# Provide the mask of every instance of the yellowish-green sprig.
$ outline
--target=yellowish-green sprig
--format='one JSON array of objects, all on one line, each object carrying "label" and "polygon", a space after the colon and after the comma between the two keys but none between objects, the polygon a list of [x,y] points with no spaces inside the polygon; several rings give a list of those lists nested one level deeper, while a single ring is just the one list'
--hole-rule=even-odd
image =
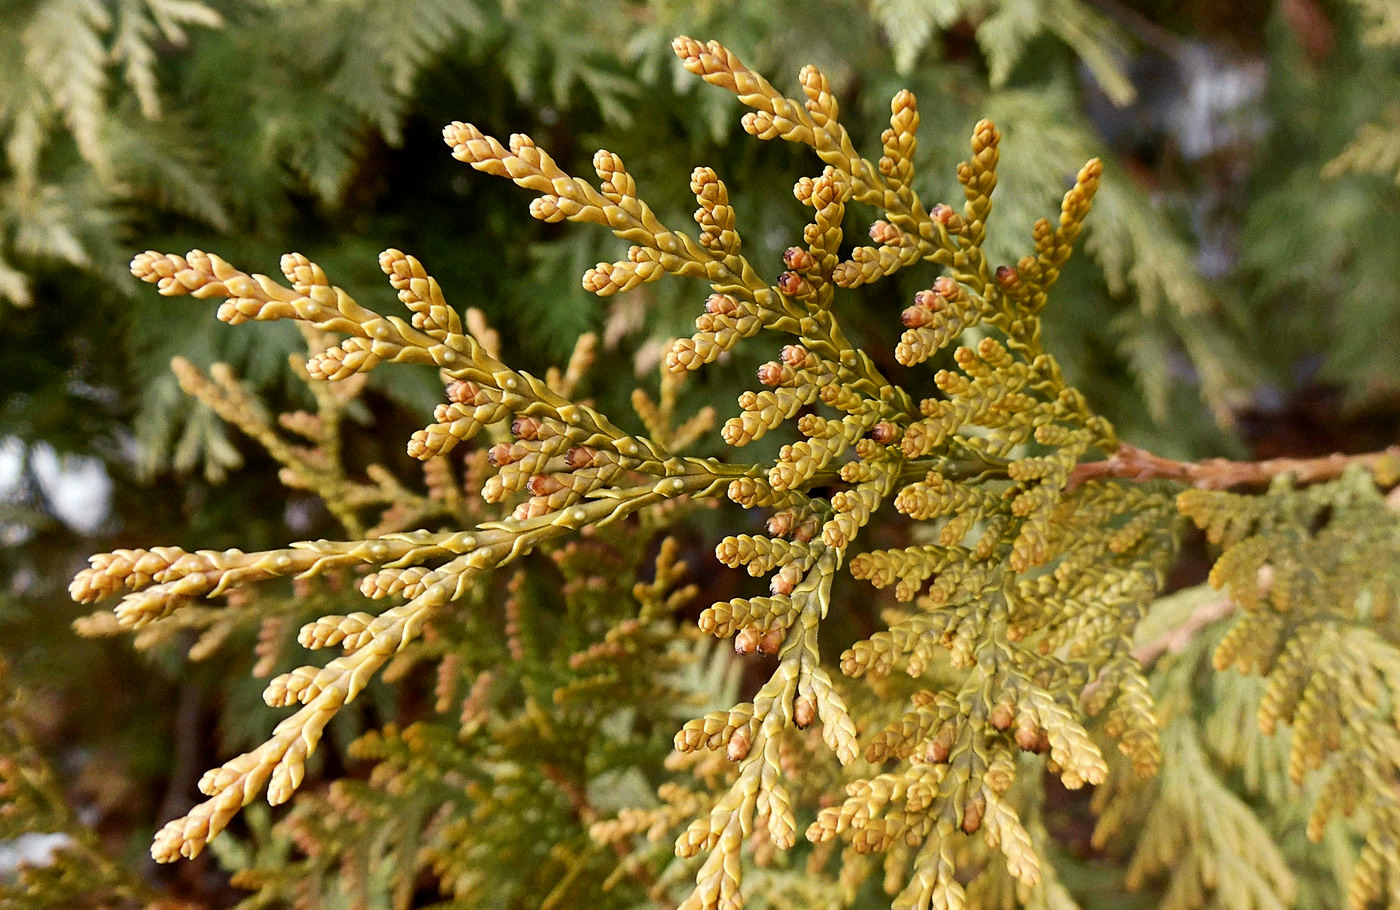
[{"label": "yellowish-green sprig", "polygon": [[[843,837],[854,851],[884,851],[899,907],[957,907],[963,896],[960,836],[977,832],[1004,855],[1007,875],[1029,889],[1042,875],[1033,837],[1008,796],[1019,750],[1037,754],[1069,788],[1104,781],[1108,765],[1081,718],[1099,712],[1140,771],[1159,760],[1151,695],[1129,651],[1130,634],[1165,573],[1157,553],[1174,551],[1172,511],[1122,493],[1118,481],[1076,475],[1080,461],[1118,441],[1041,347],[1038,313],[1082,229],[1102,168],[1090,161],[1062,204],[1059,226],[1037,225],[1032,256],[993,270],[983,250],[997,177],[1000,132],[987,120],[974,127],[970,158],[957,169],[964,204],[924,206],[912,190],[918,113],[912,93],[896,95],[877,163],[856,153],[824,74],[810,66],[800,73],[801,98],[787,98],[718,43],[678,38],[673,47],[686,69],[739,96],[748,133],[810,145],[825,166],[793,189],[812,216],[771,285],[746,258],[728,188],[709,167],[692,171],[695,236],[661,224],[618,155],[601,149],[592,159],[597,182],[568,174],[526,135],[501,142],[460,121],[443,129],[455,158],[537,194],[529,209],[538,220],[600,223],[629,245],[625,257],[587,270],[584,287],[606,297],[669,275],[704,280],[710,291],[692,334],[671,344],[660,402],[633,396],[649,435],[629,434],[574,396],[594,346],[582,338],[569,367],[539,378],[505,365],[479,315],[460,318],[418,260],[392,249],[379,262],[411,317],[384,316],[359,305],[304,256],[284,257],[285,283],[239,271],[216,256],[142,254],[132,270],[167,294],[225,298],[219,317],[230,322],[290,318],[314,328],[324,347],[305,363],[309,378],[356,381],[383,361],[432,364],[442,373],[446,398],[409,444],[410,454],[439,465],[484,431],[491,440],[466,462],[481,500],[509,512],[497,520],[471,513],[464,530],[386,533],[371,541],[309,542],[266,554],[130,551],[102,556],[74,584],[74,596],[88,601],[131,587],[117,614],[129,626],[164,622],[190,603],[260,579],[362,566],[361,594],[404,600],[379,612],[339,611],[302,627],[302,646],[343,650],[324,667],[300,667],[272,678],[264,697],[273,705],[301,705],[264,744],[205,777],[207,801],[158,835],[157,858],[194,853],[265,787],[274,804],[291,796],[329,718],[480,579],[550,541],[698,497],[771,510],[765,534],[729,534],[715,549],[719,561],[768,579],[768,594],[721,600],[700,613],[700,630],[777,661],[753,697],[689,720],[674,739],[677,759],[723,791],[695,800],[678,793],[644,827],[692,819],[674,844],[679,857],[706,854],[685,907],[740,906],[744,849],[790,848],[798,835],[793,744],[814,724],[837,765],[854,765],[861,753],[847,698],[820,661],[818,638],[841,564],[912,606],[840,658],[846,676],[880,678],[898,667],[917,679],[937,668],[958,680],[942,692],[917,696],[902,717],[867,744],[870,760],[895,760],[894,769],[863,771],[806,832],[819,845]],[[788,425],[798,434],[768,464],[726,463],[676,454],[710,419],[674,425],[674,380],[767,331],[788,336],[721,432],[737,448]],[[836,289],[869,283],[922,261],[943,270],[900,316],[904,329],[894,359],[909,369],[951,354],[952,362],[933,376],[938,392],[918,402],[849,340],[840,325]],[[618,660],[653,641],[643,619],[626,619],[567,658],[583,676],[553,692],[562,705],[620,684]],[[865,528],[889,502],[931,532],[901,548],[856,552]],[[518,567],[504,606],[507,652],[514,662],[534,658]],[[851,203],[877,208],[871,245],[841,261],[842,224]],[[646,617],[680,601],[660,593],[674,574],[658,563],[656,584],[637,589]],[[438,675],[438,702],[451,704],[463,667],[445,662]],[[316,420],[299,416],[288,427],[310,438],[325,438]],[[643,830],[638,816],[600,836]],[[464,725],[479,726],[480,705],[463,707]],[[1306,583],[1288,575],[1281,592]]]}]

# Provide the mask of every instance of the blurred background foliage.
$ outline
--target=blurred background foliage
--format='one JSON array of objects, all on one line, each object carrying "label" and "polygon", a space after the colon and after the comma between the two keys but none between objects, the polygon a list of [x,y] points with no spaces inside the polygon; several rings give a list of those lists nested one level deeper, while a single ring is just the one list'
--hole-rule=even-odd
[{"label": "blurred background foliage", "polygon": [[[810,62],[832,78],[847,126],[873,156],[893,92],[908,86],[920,99],[920,196],[929,202],[956,194],[953,171],[976,119],[992,117],[1004,131],[996,254],[1013,262],[1087,156],[1103,156],[1108,172],[1087,229],[1087,255],[1075,259],[1046,313],[1048,346],[1124,438],[1172,457],[1361,451],[1396,441],[1400,399],[1400,14],[1389,0],[1167,3],[1160,0],[593,0],[405,0],[3,0],[0,4],[0,485],[0,633],[21,715],[71,809],[52,825],[82,828],[88,848],[128,869],[127,893],[178,894],[214,906],[228,902],[227,873],[208,863],[155,872],[141,860],[152,824],[189,792],[195,767],[254,738],[270,723],[234,647],[192,666],[176,653],[138,662],[124,645],[76,639],[63,587],[86,553],[140,542],[253,549],[337,531],[317,502],[282,490],[268,458],[179,391],[167,366],[172,355],[229,363],[276,407],[305,405],[285,363],[301,338],[281,323],[221,332],[210,306],[156,297],[125,273],[135,251],[209,249],[250,271],[274,271],[280,253],[299,249],[367,306],[397,306],[376,267],[376,252],[391,245],[419,256],[458,307],[478,306],[503,336],[506,360],[534,373],[565,359],[581,332],[599,331],[608,350],[591,386],[604,412],[622,415],[632,387],[653,388],[661,338],[687,333],[703,291],[668,281],[605,301],[578,286],[583,269],[620,251],[606,234],[534,222],[508,182],[476,178],[446,153],[439,131],[451,119],[471,120],[493,135],[526,131],[573,172],[585,172],[597,146],[620,153],[663,222],[688,223],[690,169],[708,163],[727,181],[753,261],[779,264],[800,214],[789,188],[816,165],[786,145],[747,141],[733,99],[684,75],[668,46],[677,33],[719,39],[783,88]],[[362,461],[405,466],[400,444],[441,395],[435,377],[398,370],[375,374],[350,449]],[[903,273],[866,295],[847,294],[845,320],[868,351],[891,350],[902,306],[932,276]],[[688,407],[734,400],[753,358],[738,356],[687,385]],[[1064,867],[1094,866],[1095,890],[1122,861],[1083,852]],[[365,715],[383,721],[402,707],[383,700]],[[1074,844],[1074,816],[1057,831]]]}]

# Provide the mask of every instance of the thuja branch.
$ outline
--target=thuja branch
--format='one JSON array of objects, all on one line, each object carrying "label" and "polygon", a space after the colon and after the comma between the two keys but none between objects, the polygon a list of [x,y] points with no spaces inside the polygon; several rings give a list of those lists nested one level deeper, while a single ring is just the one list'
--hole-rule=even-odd
[{"label": "thuja branch", "polygon": [[[728,190],[709,167],[691,173],[698,236],[662,225],[615,154],[594,155],[598,185],[567,173],[526,135],[501,143],[468,123],[448,125],[443,135],[457,159],[537,193],[532,216],[602,224],[631,245],[626,258],[589,269],[584,287],[604,297],[668,275],[703,280],[711,291],[691,336],[674,342],[665,364],[676,375],[697,369],[761,332],[789,341],[756,374],[764,389],[743,393],[721,436],[740,448],[785,425],[798,437],[767,463],[676,456],[661,437],[632,436],[564,389],[506,365],[464,323],[417,259],[392,249],[379,259],[410,320],[362,307],[303,255],[283,257],[285,284],[204,253],[138,255],[132,271],[167,295],[223,299],[218,316],[229,324],[289,318],[316,330],[306,378],[345,383],[385,362],[432,364],[441,371],[446,400],[408,443],[409,454],[426,462],[448,455],[490,426],[495,441],[475,463],[484,503],[515,503],[508,519],[466,522],[473,531],[413,532],[339,544],[321,541],[269,553],[151,550],[106,553],[74,582],[73,597],[88,602],[128,589],[117,623],[135,629],[178,619],[189,605],[261,579],[369,564],[361,593],[406,600],[378,614],[329,615],[302,628],[303,647],[343,647],[343,657],[277,677],[264,696],[274,706],[302,705],[263,746],[206,775],[200,787],[211,799],[161,831],[153,852],[161,861],[194,854],[264,787],[273,804],[290,798],[326,723],[388,660],[467,594],[475,579],[558,537],[598,529],[667,500],[723,497],[747,509],[770,510],[765,535],[726,535],[715,549],[720,562],[769,578],[769,594],[715,603],[699,617],[702,631],[778,659],[778,667],[750,701],[691,720],[676,738],[677,752],[714,751],[736,765],[730,787],[676,839],[678,855],[706,854],[687,908],[738,905],[745,841],[757,830],[782,848],[799,836],[788,750],[798,731],[814,725],[841,766],[856,762],[856,725],[817,645],[839,568],[917,602],[917,611],[842,656],[846,675],[878,677],[898,665],[917,677],[939,647],[968,673],[959,691],[936,703],[937,724],[916,699],[913,723],[881,735],[869,754],[906,761],[892,771],[847,787],[850,798],[805,832],[811,841],[848,838],[859,852],[918,847],[902,903],[956,905],[962,900],[952,833],[984,830],[1014,878],[1032,886],[1040,867],[1008,795],[1018,749],[1046,754],[1067,787],[1102,781],[1107,765],[1080,718],[1109,707],[1133,765],[1147,774],[1158,762],[1149,696],[1126,647],[1133,625],[1159,585],[1177,521],[1165,496],[1107,483],[1069,492],[1070,471],[1090,452],[1113,452],[1117,437],[1039,344],[1039,314],[1079,235],[1103,171],[1097,160],[1084,165],[1062,201],[1057,223],[1042,218],[1030,231],[1029,251],[1014,264],[991,268],[984,251],[1002,134],[987,120],[973,129],[970,157],[957,167],[963,205],[924,205],[913,191],[917,106],[911,92],[896,95],[876,163],[856,154],[824,75],[809,66],[800,77],[803,101],[787,98],[718,44],[679,39],[673,47],[686,67],[754,109],[742,122],[753,136],[810,145],[826,166],[792,188],[811,216],[772,285],[744,255]],[[936,394],[920,400],[887,379],[838,327],[837,294],[922,263],[944,270],[903,311],[895,359],[911,369],[949,351],[948,368],[935,371]],[[849,556],[867,524],[888,507],[931,526],[936,544]],[[842,226],[852,203],[877,209],[868,245],[848,251]],[[1080,604],[1112,603],[1106,614],[1082,617]],[[1069,694],[1099,681],[1092,706]],[[958,345],[966,331],[981,327],[976,345]],[[1073,660],[1058,656],[1058,643],[1073,640]],[[909,793],[901,809],[885,792]]]},{"label": "thuja branch", "polygon": [[1173,480],[1203,490],[1224,490],[1239,486],[1262,486],[1283,475],[1291,474],[1298,484],[1308,484],[1337,478],[1353,465],[1364,467],[1371,472],[1383,487],[1400,482],[1400,446],[1393,446],[1377,452],[1349,455],[1337,453],[1315,458],[1277,458],[1253,462],[1214,458],[1193,462],[1185,462],[1162,457],[1144,449],[1123,443],[1106,460],[1079,464],[1070,472],[1070,488],[1091,480],[1114,478],[1136,481]]},{"label": "thuja branch", "polygon": [[[715,602],[699,614],[699,630],[777,661],[752,699],[690,719],[675,738],[674,770],[691,767],[704,796],[669,780],[657,790],[663,808],[593,822],[595,840],[684,828],[674,845],[681,858],[703,855],[686,908],[740,907],[746,850],[793,847],[816,806],[808,841],[845,841],[855,853],[887,852],[899,908],[965,907],[964,883],[985,872],[1033,887],[1043,874],[1015,777],[1031,751],[1069,788],[1105,782],[1109,767],[1088,718],[1099,715],[1138,775],[1154,774],[1161,761],[1152,690],[1132,642],[1162,587],[1188,517],[1227,549],[1211,575],[1261,628],[1231,635],[1220,660],[1254,666],[1293,646],[1305,682],[1304,625],[1285,614],[1333,611],[1335,598],[1314,598],[1311,567],[1331,561],[1348,609],[1368,587],[1385,594],[1358,548],[1400,549],[1376,511],[1377,489],[1400,480],[1400,447],[1366,456],[1180,463],[1122,443],[1042,346],[1040,315],[1088,216],[1104,167],[1095,159],[1080,168],[1057,213],[1031,227],[1025,256],[994,268],[984,252],[1002,134],[987,120],[972,129],[970,157],[956,168],[963,204],[924,204],[913,190],[917,105],[911,92],[896,94],[876,162],[857,154],[824,75],[810,66],[801,73],[802,100],[787,97],[720,45],[679,38],[673,47],[685,67],[753,109],[741,122],[753,137],[808,145],[825,166],[792,188],[810,216],[772,284],[745,255],[726,186],[709,167],[691,172],[696,235],[662,224],[617,155],[600,150],[592,160],[598,183],[572,175],[524,134],[503,143],[464,122],[443,130],[455,158],[534,193],[533,217],[603,225],[630,245],[625,258],[588,269],[583,286],[604,297],[668,276],[701,280],[709,289],[692,335],[673,342],[665,361],[672,383],[758,336],[778,339],[720,435],[737,450],[783,427],[793,440],[768,461],[680,456],[679,448],[705,431],[695,422],[671,432],[658,417],[673,405],[637,407],[650,436],[633,435],[574,397],[573,386],[508,367],[414,257],[388,249],[379,264],[411,315],[407,320],[359,305],[303,255],[283,257],[285,284],[204,253],[138,255],[132,271],[170,297],[222,298],[222,321],[289,319],[314,329],[305,378],[345,383],[386,362],[437,366],[446,397],[407,448],[440,476],[461,452],[479,499],[444,531],[368,532],[369,540],[315,541],[265,553],[130,549],[97,556],[70,589],[77,600],[95,601],[128,589],[114,623],[139,630],[182,622],[192,606],[262,580],[362,568],[361,594],[405,601],[378,613],[330,614],[301,628],[304,648],[342,647],[343,656],[277,676],[263,696],[271,706],[305,706],[278,725],[268,742],[205,776],[200,788],[212,798],[163,829],[152,852],[161,860],[194,855],[264,788],[273,804],[290,798],[329,719],[433,622],[470,618],[486,575],[562,538],[583,538],[708,498],[768,513],[763,532],[724,535],[714,550],[719,562],[769,580],[767,594]],[[940,270],[904,307],[894,360],[911,370],[932,361],[934,392],[921,400],[887,378],[838,326],[838,294],[916,266]],[[901,601],[885,628],[850,646],[834,666],[822,663],[819,639],[841,567]],[[802,730],[814,725],[844,777],[813,794]],[[894,511],[922,526],[893,549],[871,549],[865,527]],[[843,693],[897,669],[919,680],[938,662],[938,690],[873,685],[874,700],[850,701]],[[1367,650],[1379,674],[1399,665],[1385,643],[1347,628],[1321,644]],[[842,231],[851,205],[875,208],[869,246],[851,247]],[[1307,488],[1270,484],[1278,503],[1213,491],[1287,476]],[[963,836],[978,833],[1005,856],[1004,872],[970,859]],[[506,633],[513,660],[526,660],[514,580]],[[319,492],[344,488],[338,468],[300,481]],[[624,648],[620,636],[604,643],[634,662],[669,647]],[[1257,577],[1267,562],[1277,573],[1265,611]],[[565,793],[582,821],[593,821],[573,779]],[[1213,609],[1191,618],[1181,636],[1218,617]],[[1292,722],[1292,704],[1280,700],[1270,717]],[[334,462],[337,440],[325,434],[319,447]],[[261,420],[242,422],[276,446]],[[1327,515],[1353,524],[1318,532]],[[1321,763],[1321,746],[1298,766]]]}]

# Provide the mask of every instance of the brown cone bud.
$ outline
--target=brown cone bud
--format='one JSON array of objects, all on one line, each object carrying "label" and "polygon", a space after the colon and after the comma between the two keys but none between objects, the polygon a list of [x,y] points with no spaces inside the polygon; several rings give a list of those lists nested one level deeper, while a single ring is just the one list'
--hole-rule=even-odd
[{"label": "brown cone bud", "polygon": [[902,237],[902,231],[885,220],[876,220],[869,229],[869,237],[877,243],[887,245],[897,243]]},{"label": "brown cone bud", "polygon": [[748,755],[751,745],[750,739],[746,731],[738,730],[730,738],[726,751],[726,755],[729,761],[734,762],[740,761]]},{"label": "brown cone bud", "polygon": [[1039,738],[1039,731],[1033,727],[1029,726],[1018,726],[1014,735],[1014,739],[1018,747],[1024,751],[1035,751]]},{"label": "brown cone bud", "polygon": [[945,305],[945,298],[939,295],[936,291],[930,290],[921,290],[914,296],[914,302],[915,306],[930,312],[936,312],[942,309]]},{"label": "brown cone bud", "polygon": [[533,440],[537,438],[543,425],[542,421],[536,417],[526,416],[519,416],[511,423],[511,431],[513,435],[522,440]]},{"label": "brown cone bud", "polygon": [[980,801],[969,801],[965,807],[961,826],[963,831],[968,834],[974,833],[980,829],[985,809],[984,803]]},{"label": "brown cone bud", "polygon": [[870,432],[870,439],[879,445],[888,445],[897,441],[900,429],[898,425],[890,421],[879,421],[872,428]]},{"label": "brown cone bud", "polygon": [[790,563],[783,566],[779,572],[773,575],[770,581],[770,590],[773,595],[790,595],[803,575],[796,563]]},{"label": "brown cone bud", "polygon": [[949,276],[943,275],[935,279],[932,288],[934,293],[946,299],[955,299],[960,296],[961,289],[956,280]]},{"label": "brown cone bud", "polygon": [[780,648],[786,636],[786,629],[781,626],[775,626],[765,631],[759,640],[758,645],[759,652],[766,655],[776,654]]},{"label": "brown cone bud", "polygon": [[905,328],[913,329],[925,326],[932,320],[932,314],[930,310],[921,306],[912,306],[902,311],[901,316],[901,322]]},{"label": "brown cone bud", "polygon": [[803,694],[794,701],[793,718],[795,725],[804,729],[810,726],[817,719],[817,708],[815,700],[809,695]]},{"label": "brown cone bud", "polygon": [[955,731],[952,725],[945,723],[930,741],[926,753],[928,760],[934,763],[942,763],[947,761],[950,755],[955,736]]},{"label": "brown cone bud", "polygon": [[536,474],[531,477],[525,486],[532,496],[548,496],[564,488],[564,484],[553,474]]},{"label": "brown cone bud", "polygon": [[809,269],[813,266],[814,262],[813,258],[809,252],[803,248],[794,246],[787,249],[783,254],[783,261],[787,268],[801,271]]},{"label": "brown cone bud", "polygon": [[789,296],[800,297],[808,295],[813,291],[808,281],[796,272],[786,271],[779,276],[776,283],[781,292]]},{"label": "brown cone bud", "polygon": [[806,348],[800,345],[785,345],[782,349],[780,357],[783,363],[793,368],[797,368],[803,366],[806,362],[809,353]]},{"label": "brown cone bud", "polygon": [[573,446],[567,452],[565,458],[566,464],[573,469],[585,468],[591,466],[598,451],[588,446]]},{"label": "brown cone bud", "polygon": [[766,523],[766,529],[769,535],[776,537],[784,537],[791,533],[795,524],[794,514],[789,510],[784,510],[771,515]]},{"label": "brown cone bud", "polygon": [[734,316],[738,311],[738,303],[734,298],[726,294],[715,293],[709,296],[705,303],[705,311],[712,315]]},{"label": "brown cone bud", "polygon": [[761,365],[757,370],[757,378],[763,384],[769,386],[777,386],[783,380],[783,366],[776,362],[768,362]]},{"label": "brown cone bud", "polygon": [[748,625],[741,629],[734,637],[734,650],[741,655],[752,654],[757,648],[761,632],[756,625]]},{"label": "brown cone bud", "polygon": [[446,386],[445,390],[449,400],[460,404],[475,405],[477,396],[480,391],[480,387],[477,383],[461,380],[455,380]]},{"label": "brown cone bud", "polygon": [[992,710],[990,714],[989,720],[992,726],[997,729],[1003,731],[1009,729],[1014,719],[1013,712],[1011,706],[1005,703],[998,703]]}]

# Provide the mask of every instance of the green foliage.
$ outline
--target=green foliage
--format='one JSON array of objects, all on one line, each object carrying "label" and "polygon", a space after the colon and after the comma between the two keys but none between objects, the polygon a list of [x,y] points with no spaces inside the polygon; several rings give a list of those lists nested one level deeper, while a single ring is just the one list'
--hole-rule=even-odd
[{"label": "green foliage", "polygon": [[[1333,177],[1346,173],[1374,173],[1387,176],[1393,173],[1400,182],[1400,130],[1394,122],[1397,111],[1392,106],[1384,111],[1385,123],[1374,122],[1363,125],[1352,142],[1327,164],[1323,175]],[[1359,0],[1355,5],[1360,8],[1362,18],[1361,39],[1366,44],[1378,46],[1400,46],[1400,16],[1392,5]]]},{"label": "green foliage", "polygon": [[39,707],[32,693],[15,685],[8,663],[0,662],[0,844],[25,835],[41,834],[59,838],[48,863],[22,865],[12,878],[0,877],[0,906],[42,908],[128,906],[153,899],[151,891],[137,876],[107,855],[94,831],[83,823],[67,803],[59,777],[39,746],[33,731]]},{"label": "green foliage", "polygon": [[[1334,39],[1336,45],[1325,66],[1314,65],[1292,36],[1276,25],[1268,34],[1280,60],[1269,89],[1278,114],[1260,154],[1274,162],[1271,180],[1254,194],[1244,220],[1239,278],[1247,306],[1240,316],[1250,322],[1255,349],[1276,352],[1262,361],[1274,366],[1274,380],[1285,387],[1295,384],[1299,365],[1343,390],[1350,407],[1361,412],[1395,396],[1393,359],[1375,339],[1392,337],[1400,330],[1392,303],[1400,289],[1393,263],[1400,191],[1386,157],[1393,142],[1387,93],[1373,88],[1394,78],[1398,57],[1381,14],[1358,22],[1343,10]],[[1375,4],[1357,3],[1360,12],[1375,11]],[[1364,243],[1365,255],[1358,255],[1356,243]]]},{"label": "green foliage", "polygon": [[873,14],[891,38],[896,68],[906,75],[937,34],[969,18],[977,22],[976,39],[987,60],[989,83],[998,88],[1006,84],[1033,40],[1047,34],[1055,36],[1076,53],[1113,102],[1122,106],[1133,100],[1135,90],[1118,62],[1124,51],[1123,38],[1108,19],[1079,0],[1055,0],[1041,4],[1016,0],[1005,2],[978,0],[941,4],[876,0]]},{"label": "green foliage", "polygon": [[[219,201],[193,189],[202,177],[189,132],[172,129],[174,122],[154,123],[164,113],[155,71],[157,42],[185,43],[187,27],[218,27],[223,19],[213,7],[188,0],[132,0],[110,5],[92,0],[61,0],[57,2],[9,4],[4,41],[4,58],[27,62],[0,92],[0,126],[8,137],[5,146],[4,240],[0,253],[0,294],[21,306],[33,303],[33,288],[25,266],[37,259],[55,259],[100,273],[112,266],[114,208],[149,187],[160,186],[172,194],[173,203],[217,226],[228,221]],[[112,71],[116,67],[138,113],[107,102]],[[73,167],[74,154],[86,167]]]}]

